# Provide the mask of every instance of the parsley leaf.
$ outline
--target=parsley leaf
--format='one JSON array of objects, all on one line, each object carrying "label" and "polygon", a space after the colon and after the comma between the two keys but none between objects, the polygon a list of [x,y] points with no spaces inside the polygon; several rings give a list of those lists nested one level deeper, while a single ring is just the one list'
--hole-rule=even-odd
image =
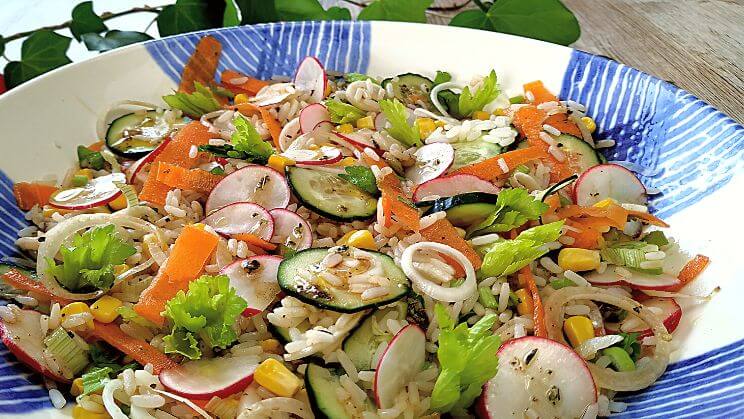
[{"label": "parsley leaf", "polygon": [[473,94],[469,86],[464,87],[459,98],[459,112],[466,116],[471,116],[473,112],[481,110],[489,103],[496,99],[500,92],[500,91],[497,81],[497,76],[494,70],[492,70],[487,77],[485,77],[476,91]]},{"label": "parsley leaf", "polygon": [[215,111],[221,108],[220,104],[217,100],[212,90],[196,81],[194,83],[195,90],[193,93],[175,92],[172,94],[161,97],[171,108],[181,110],[186,114],[197,119],[207,113]]},{"label": "parsley leaf", "polygon": [[493,276],[497,277],[512,274],[536,259],[546,254],[548,250],[544,245],[549,242],[557,240],[560,235],[563,221],[559,221],[531,228],[522,232],[515,240],[500,240],[485,246],[481,246],[476,249],[481,254],[485,253],[480,271],[485,276]]},{"label": "parsley leaf", "polygon": [[373,172],[368,167],[362,166],[347,166],[345,168],[346,174],[338,174],[339,177],[353,184],[363,191],[376,196],[379,192],[376,183],[376,179]]},{"label": "parsley leaf", "polygon": [[371,77],[364,74],[358,73],[348,73],[344,74],[344,79],[349,83],[351,83],[355,81],[363,81],[370,80],[375,83],[379,84],[375,79]]},{"label": "parsley leaf", "polygon": [[641,344],[637,339],[639,335],[638,333],[626,333],[620,332],[619,335],[623,337],[623,341],[619,342],[616,346],[620,347],[628,353],[631,357],[634,362],[638,360],[640,356],[641,352]]},{"label": "parsley leaf", "polygon": [[366,113],[360,109],[352,105],[344,103],[338,100],[331,99],[324,101],[325,105],[329,112],[331,121],[336,124],[354,123],[359,119],[366,116]]},{"label": "parsley leaf", "polygon": [[471,231],[478,234],[482,234],[508,231],[521,226],[531,220],[536,220],[548,209],[548,205],[536,199],[532,196],[524,189],[518,188],[512,189],[504,189],[498,195],[496,205],[496,209],[485,219],[475,226],[471,227]]},{"label": "parsley leaf", "polygon": [[397,99],[388,100],[386,99],[379,102],[381,109],[391,126],[386,130],[392,137],[409,147],[422,145],[421,143],[419,131],[416,127],[409,125],[408,120],[408,115],[405,106]]}]

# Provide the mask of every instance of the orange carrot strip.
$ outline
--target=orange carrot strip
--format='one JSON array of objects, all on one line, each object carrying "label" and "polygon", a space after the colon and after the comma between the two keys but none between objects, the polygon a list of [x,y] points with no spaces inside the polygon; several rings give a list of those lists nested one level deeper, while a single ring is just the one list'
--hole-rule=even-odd
[{"label": "orange carrot strip", "polygon": [[214,76],[216,71],[222,48],[221,43],[215,38],[211,36],[204,36],[198,43],[194,51],[183,70],[178,90],[181,92],[194,93],[194,82],[199,82],[206,86],[212,85],[214,81]]},{"label": "orange carrot strip", "polygon": [[532,102],[534,104],[539,104],[554,101],[558,101],[558,97],[554,95],[544,86],[542,81],[538,80],[536,81],[530,82],[523,85],[523,89],[525,93],[531,93],[534,99]]},{"label": "orange carrot strip", "polygon": [[90,144],[87,148],[92,151],[98,151],[102,150],[105,143],[103,142],[105,141],[97,141],[97,142]]},{"label": "orange carrot strip", "polygon": [[68,304],[73,301],[56,296],[50,291],[39,281],[27,276],[15,269],[11,268],[10,270],[1,276],[2,280],[14,288],[21,290],[35,293],[44,297],[52,301],[57,302],[62,306]]},{"label": "orange carrot strip", "polygon": [[156,180],[172,188],[192,190],[206,194],[210,193],[214,188],[225,176],[216,175],[201,169],[187,169],[161,161],[157,166],[156,171]]},{"label": "orange carrot strip", "polygon": [[128,335],[121,330],[117,324],[113,323],[102,323],[94,320],[94,329],[89,332],[89,336],[92,336],[102,340],[124,353],[143,365],[148,364],[152,364],[154,374],[158,374],[160,371],[180,367],[177,363],[155,348],[144,340],[135,338]]},{"label": "orange carrot strip", "polygon": [[457,174],[472,174],[482,179],[490,181],[503,176],[508,173],[501,168],[499,161],[503,159],[510,172],[517,166],[534,160],[547,158],[548,154],[546,148],[536,147],[529,147],[524,149],[520,149],[503,153],[475,164],[463,167],[454,172]]},{"label": "orange carrot strip", "polygon": [[242,103],[227,108],[235,111],[236,110],[246,116],[252,116],[260,113],[260,108],[250,103]]},{"label": "orange carrot strip", "polygon": [[545,123],[547,116],[545,112],[531,105],[522,107],[515,113],[513,120],[514,125],[527,139],[529,146],[537,147],[545,151],[545,156],[543,160],[549,161],[552,167],[551,174],[551,181],[557,181],[578,172],[577,167],[571,167],[573,162],[570,158],[563,162],[558,161],[554,156],[547,151],[549,147],[547,143],[541,139],[540,134]]},{"label": "orange carrot strip", "polygon": [[251,244],[264,250],[275,250],[277,247],[277,245],[269,242],[255,235],[247,233],[233,234],[232,237],[238,240],[246,242],[247,244]]},{"label": "orange carrot strip", "polygon": [[362,161],[367,165],[371,167],[372,165],[376,165],[377,167],[381,169],[385,167],[389,167],[389,166],[385,161],[385,160],[381,158],[378,160],[376,160],[368,155],[366,154],[368,153],[365,152],[361,153]]},{"label": "orange carrot strip", "polygon": [[419,229],[419,223],[420,219],[418,210],[409,204],[410,200],[403,192],[401,184],[397,177],[392,173],[385,176],[378,182],[378,186],[382,194],[382,203],[386,218],[385,222],[388,222],[387,217],[394,216],[397,221],[410,230],[415,231]]},{"label": "orange carrot strip", "polygon": [[260,108],[260,114],[266,125],[272,138],[274,145],[277,149],[280,149],[279,141],[279,137],[282,129],[281,125],[278,120],[273,117],[268,110],[264,108]]},{"label": "orange carrot strip", "polygon": [[706,268],[710,262],[710,258],[706,256],[698,254],[685,264],[685,265],[679,273],[678,278],[681,283],[668,291],[677,291],[698,277]]},{"label": "orange carrot strip", "polygon": [[545,319],[545,315],[542,301],[537,288],[534,277],[530,268],[529,265],[521,269],[518,275],[520,283],[522,283],[526,285],[531,295],[533,302],[533,313],[534,335],[540,337],[548,337]]},{"label": "orange carrot strip", "polygon": [[134,309],[137,313],[156,324],[163,325],[164,319],[161,314],[165,307],[166,302],[172,298],[178,291],[187,289],[189,282],[197,278],[202,271],[217,245],[219,238],[215,235],[206,231],[202,228],[194,225],[190,225],[185,227],[177,239],[165,267],[162,271],[143,292],[138,303],[134,305]]},{"label": "orange carrot strip", "polygon": [[649,213],[641,211],[629,210],[627,212],[629,216],[635,217],[640,219],[652,225],[667,228],[671,226],[664,221],[653,215]]},{"label": "orange carrot strip", "polygon": [[556,114],[547,118],[544,123],[552,126],[557,129],[563,133],[569,134],[582,139],[582,132],[575,123],[568,120],[566,114]]},{"label": "orange carrot strip", "polygon": [[[537,80],[524,85],[524,93],[531,92],[534,98],[533,104],[537,105],[546,102],[557,101],[560,99],[553,94],[543,85],[542,81]],[[564,133],[570,134],[580,138],[582,137],[581,131],[575,123],[568,121],[566,114],[556,114],[546,118],[543,123],[554,127]]]},{"label": "orange carrot strip", "polygon": [[447,245],[461,252],[471,263],[476,270],[481,267],[482,261],[480,257],[475,251],[463,238],[459,236],[453,225],[446,219],[441,219],[420,231],[421,235],[427,240]]},{"label": "orange carrot strip", "polygon": [[20,182],[13,185],[13,192],[19,208],[25,211],[31,210],[36,205],[42,206],[49,203],[49,199],[53,193],[57,191],[57,187],[39,183]]},{"label": "orange carrot strip", "polygon": [[599,247],[602,239],[601,233],[596,229],[586,224],[571,219],[567,219],[565,224],[581,230],[580,232],[570,230],[566,232],[566,235],[573,238],[574,242],[569,247],[588,249],[595,249]]},{"label": "orange carrot strip", "polygon": [[[221,85],[236,94],[243,93],[254,96],[264,87],[268,85],[268,82],[247,76],[243,74],[233,70],[224,70],[221,75]],[[230,81],[237,79],[241,79],[247,77],[247,80],[239,84],[234,84]]]}]

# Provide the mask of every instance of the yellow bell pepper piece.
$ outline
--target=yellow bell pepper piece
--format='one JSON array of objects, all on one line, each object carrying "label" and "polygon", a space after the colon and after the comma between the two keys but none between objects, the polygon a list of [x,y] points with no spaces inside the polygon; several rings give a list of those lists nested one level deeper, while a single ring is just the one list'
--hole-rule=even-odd
[{"label": "yellow bell pepper piece", "polygon": [[352,157],[347,157],[338,162],[339,165],[344,167],[356,165],[357,160]]},{"label": "yellow bell pepper piece", "polygon": [[70,390],[71,395],[75,397],[79,396],[83,391],[83,382],[82,378],[78,377],[73,380]]},{"label": "yellow bell pepper piece", "polygon": [[581,118],[581,121],[590,133],[594,133],[596,129],[597,128],[596,123],[591,117],[586,116]]},{"label": "yellow bell pepper piece", "polygon": [[117,309],[122,306],[122,301],[111,296],[105,295],[91,305],[90,310],[95,320],[104,323],[110,323],[116,319],[119,315]]},{"label": "yellow bell pepper piece", "polygon": [[618,202],[611,198],[606,198],[602,200],[594,204],[593,203],[593,207],[602,208],[606,207],[612,204],[616,204]]},{"label": "yellow bell pepper piece", "polygon": [[234,102],[236,105],[248,103],[249,99],[247,95],[242,93],[235,95],[234,100]]},{"label": "yellow bell pepper piece", "polygon": [[292,397],[301,386],[303,382],[283,364],[279,361],[270,357],[260,364],[256,369],[254,373],[254,380],[260,385],[264,387],[273,393],[281,397]]},{"label": "yellow bell pepper piece", "polygon": [[117,211],[126,208],[128,204],[126,198],[123,193],[122,194],[108,204],[111,209],[115,211]]},{"label": "yellow bell pepper piece", "polygon": [[[90,309],[86,303],[82,302],[75,302],[68,304],[61,309],[60,313],[63,321],[66,319],[64,318],[72,315],[86,313],[91,313]],[[85,323],[85,328],[93,330],[94,326],[92,318]]]},{"label": "yellow bell pepper piece", "polygon": [[373,119],[371,116],[367,116],[357,120],[356,123],[357,128],[361,129],[364,128],[373,129],[375,128]]},{"label": "yellow bell pepper piece", "polygon": [[350,230],[350,231],[346,233],[340,238],[336,241],[337,246],[338,245],[347,245],[349,239],[354,233],[358,231],[359,230]]},{"label": "yellow bell pepper piece", "polygon": [[600,253],[595,250],[576,248],[563,248],[558,255],[558,264],[562,269],[576,272],[581,271],[587,271],[597,269],[600,265]]},{"label": "yellow bell pepper piece", "polygon": [[282,173],[284,173],[286,167],[296,164],[293,160],[283,156],[276,154],[274,154],[269,157],[267,165],[272,168]]},{"label": "yellow bell pepper piece", "polygon": [[487,120],[490,118],[490,114],[484,111],[476,111],[473,113],[473,117],[474,119],[483,120]]},{"label": "yellow bell pepper piece", "polygon": [[415,126],[416,126],[419,132],[421,138],[424,139],[428,137],[437,127],[435,122],[430,118],[417,118],[415,122]]},{"label": "yellow bell pepper piece", "polygon": [[374,238],[369,230],[358,230],[351,234],[348,238],[347,244],[353,247],[371,250],[377,250],[377,247]]},{"label": "yellow bell pepper piece", "polygon": [[515,291],[515,294],[519,300],[519,302],[517,306],[517,310],[520,315],[532,315],[534,309],[532,297],[528,290],[522,288]]},{"label": "yellow bell pepper piece", "polygon": [[583,316],[572,316],[565,320],[563,326],[565,333],[573,347],[576,347],[585,341],[594,337],[594,328],[591,320]]},{"label": "yellow bell pepper piece", "polygon": [[93,175],[93,170],[89,168],[84,168],[86,169],[80,169],[74,173],[76,174],[74,175],[83,176],[84,176],[88,178],[88,180],[92,180],[94,176]]},{"label": "yellow bell pepper piece", "polygon": [[336,127],[336,131],[342,133],[351,133],[354,131],[354,127],[350,124],[346,123],[347,124],[342,124]]},{"label": "yellow bell pepper piece", "polygon": [[73,419],[109,419],[111,416],[106,413],[97,413],[88,411],[78,405],[73,407],[72,415]]}]

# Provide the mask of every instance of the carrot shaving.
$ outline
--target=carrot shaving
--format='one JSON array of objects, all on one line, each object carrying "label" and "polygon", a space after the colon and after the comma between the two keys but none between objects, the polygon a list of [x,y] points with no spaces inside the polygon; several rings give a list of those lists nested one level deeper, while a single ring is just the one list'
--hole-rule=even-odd
[{"label": "carrot shaving", "polygon": [[693,281],[695,279],[706,269],[710,262],[710,258],[706,256],[698,254],[689,261],[687,262],[678,275],[678,279],[680,280],[680,284],[668,290],[673,292],[678,291],[686,285]]},{"label": "carrot shaving", "polygon": [[[547,102],[555,102],[559,101],[559,98],[553,94],[543,85],[542,81],[539,80],[528,83],[523,86],[525,94],[529,91],[534,98],[532,103],[536,105]],[[581,138],[582,134],[581,131],[575,123],[568,121],[566,114],[562,113],[549,116],[541,123],[550,125],[562,132]]]},{"label": "carrot shaving", "polygon": [[[537,147],[527,147],[529,148],[520,149],[503,153],[480,162],[458,169],[454,174],[472,174],[484,180],[491,181],[498,178],[503,177],[516,167],[534,160],[541,159],[545,159],[548,157],[547,148]],[[505,172],[499,163],[502,159],[504,164],[505,163],[509,170]]]},{"label": "carrot shaving", "polygon": [[579,172],[572,158],[567,158],[565,162],[558,161],[553,155],[548,152],[549,146],[546,142],[542,140],[540,134],[543,130],[542,127],[547,117],[546,113],[531,105],[520,107],[514,115],[513,122],[515,126],[527,139],[528,144],[532,147],[537,147],[543,150],[545,155],[542,160],[549,162],[552,168],[551,173],[551,181],[558,181]]},{"label": "carrot shaving", "polygon": [[365,164],[371,167],[371,166],[375,165],[379,168],[381,169],[385,167],[389,167],[389,165],[381,158],[378,159],[380,160],[375,160],[373,157],[369,156],[366,152],[362,152],[361,154],[362,160]]},{"label": "carrot shaving", "polygon": [[631,210],[627,210],[628,215],[634,217],[638,218],[652,225],[660,227],[667,228],[671,226],[664,221],[653,215],[647,212]]},{"label": "carrot shaving", "polygon": [[180,367],[177,363],[148,343],[144,340],[132,337],[123,332],[116,323],[102,323],[94,320],[94,328],[89,333],[89,335],[102,340],[129,356],[136,361],[143,365],[150,364],[153,366],[153,373],[157,375],[160,371]]},{"label": "carrot shaving", "polygon": [[421,229],[420,234],[427,240],[447,245],[461,252],[471,263],[476,270],[481,267],[482,261],[480,257],[475,251],[457,232],[454,226],[446,219],[440,219],[424,229]]},{"label": "carrot shaving", "polygon": [[279,139],[282,128],[280,123],[272,116],[268,110],[264,108],[260,108],[260,113],[262,118],[265,123],[268,130],[272,138],[274,146],[278,149],[280,149]]},{"label": "carrot shaving", "polygon": [[97,142],[90,144],[87,148],[92,151],[101,151],[103,148],[105,143],[103,142],[105,141],[97,141]]},{"label": "carrot shaving", "polygon": [[[221,75],[221,85],[235,94],[243,93],[254,97],[262,88],[268,85],[268,82],[247,76],[234,70],[224,70]],[[241,79],[246,78],[248,79],[239,84],[233,84],[232,80]]]},{"label": "carrot shaving", "polygon": [[530,82],[523,85],[523,89],[525,93],[530,93],[533,97],[532,104],[539,104],[547,102],[558,101],[558,97],[552,94],[544,85],[542,81],[536,80],[537,81]]},{"label": "carrot shaving", "polygon": [[243,241],[247,243],[257,247],[261,249],[271,251],[276,249],[277,245],[269,242],[253,234],[245,233],[235,234],[231,236],[237,240]]},{"label": "carrot shaving", "polygon": [[61,305],[68,304],[73,301],[56,296],[50,291],[39,281],[29,277],[15,269],[11,269],[0,277],[6,283],[16,289],[30,292],[42,296],[51,301],[57,302]]},{"label": "carrot shaving", "polygon": [[206,194],[210,193],[214,188],[225,176],[216,175],[201,169],[186,169],[178,166],[163,162],[158,162],[154,168],[157,181],[162,183],[171,188],[176,188],[184,190],[192,190]]},{"label": "carrot shaving", "polygon": [[36,205],[43,206],[49,203],[49,200],[52,194],[57,191],[56,187],[49,185],[38,183],[19,182],[13,185],[13,193],[19,208],[25,211],[31,210]]},{"label": "carrot shaving", "polygon": [[545,319],[545,314],[542,301],[532,272],[529,266],[525,266],[519,271],[518,278],[520,284],[526,285],[526,286],[532,297],[534,331],[534,335],[540,337],[548,337]]},{"label": "carrot shaving", "polygon": [[409,198],[404,194],[399,180],[394,174],[390,173],[378,181],[378,186],[381,191],[382,197],[381,196],[386,226],[392,221],[389,217],[394,216],[397,221],[410,230],[415,231],[419,229],[419,225],[420,219],[418,211],[413,207]]},{"label": "carrot shaving", "polygon": [[583,138],[583,135],[577,124],[568,120],[566,114],[556,114],[548,117],[544,122],[544,123],[552,126],[557,129],[563,133],[569,134],[579,138]]},{"label": "carrot shaving", "polygon": [[194,51],[183,70],[178,90],[181,92],[190,93],[194,93],[194,82],[199,82],[206,86],[214,85],[214,77],[222,49],[221,43],[215,38],[211,36],[204,36],[198,43]]}]

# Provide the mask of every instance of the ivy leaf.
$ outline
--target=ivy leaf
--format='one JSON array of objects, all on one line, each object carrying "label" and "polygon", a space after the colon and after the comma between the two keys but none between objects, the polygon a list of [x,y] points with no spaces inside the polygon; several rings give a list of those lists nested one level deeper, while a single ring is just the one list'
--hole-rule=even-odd
[{"label": "ivy leaf", "polygon": [[104,36],[94,33],[87,33],[82,35],[82,39],[88,50],[101,52],[110,50],[127,45],[145,41],[152,39],[153,38],[144,33],[133,31],[127,31],[111,30]]},{"label": "ivy leaf", "polygon": [[98,34],[107,30],[108,29],[103,20],[93,10],[93,5],[92,1],[85,1],[75,6],[72,11],[72,21],[70,27],[71,31],[76,40],[80,41],[83,35],[89,33]]},{"label": "ivy leaf", "polygon": [[274,22],[279,20],[275,6],[274,1],[258,0],[235,0],[239,9],[240,9],[242,18],[241,21],[242,24],[254,24],[259,23]]},{"label": "ivy leaf", "polygon": [[351,20],[351,15],[348,9],[337,7],[332,7],[327,10],[325,10],[318,0],[275,0],[276,11],[280,20],[296,21],[301,20]]},{"label": "ivy leaf", "polygon": [[569,9],[559,0],[500,0],[492,4],[487,14],[490,22],[495,31],[538,39],[563,45],[568,45],[576,41],[580,35],[580,29],[577,19]]},{"label": "ivy leaf", "polygon": [[351,14],[349,9],[336,6],[328,8],[326,15],[328,20],[351,20]]},{"label": "ivy leaf", "polygon": [[466,28],[481,29],[493,31],[493,27],[490,22],[489,17],[486,13],[479,9],[474,9],[472,10],[467,10],[460,13],[453,17],[449,24],[451,26],[464,27]]},{"label": "ivy leaf", "polygon": [[72,39],[48,30],[42,30],[35,32],[23,42],[21,50],[21,61],[13,61],[7,64],[5,68],[5,77],[8,87],[11,88],[53,69],[62,66],[71,62],[66,53]]},{"label": "ivy leaf", "polygon": [[175,4],[167,6],[161,11],[157,18],[157,23],[160,36],[166,36],[206,29],[219,27],[222,25],[225,7],[210,6],[209,0],[177,0]]},{"label": "ivy leaf", "polygon": [[427,21],[425,13],[427,8],[431,5],[432,0],[376,0],[361,11],[358,16],[358,20],[373,20],[396,21],[426,23]]},{"label": "ivy leaf", "polygon": [[236,0],[225,0],[225,8],[222,23],[224,27],[238,26],[241,22],[240,11],[235,1]]},{"label": "ivy leaf", "polygon": [[5,39],[0,34],[0,55],[4,54],[5,48]]}]

